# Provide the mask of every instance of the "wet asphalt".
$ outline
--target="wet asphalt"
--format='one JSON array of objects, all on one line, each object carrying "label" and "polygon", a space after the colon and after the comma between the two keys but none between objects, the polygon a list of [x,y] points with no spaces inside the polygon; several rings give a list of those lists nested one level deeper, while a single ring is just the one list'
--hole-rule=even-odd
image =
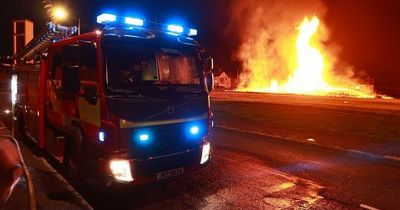
[{"label": "wet asphalt", "polygon": [[111,192],[97,192],[89,188],[79,190],[84,198],[96,209],[359,209],[363,206],[384,209],[400,209],[400,203],[398,196],[400,192],[400,167],[334,150],[326,149],[294,142],[216,128],[212,132],[213,145],[211,163],[204,168],[195,172],[154,184],[127,189],[115,190]]}]

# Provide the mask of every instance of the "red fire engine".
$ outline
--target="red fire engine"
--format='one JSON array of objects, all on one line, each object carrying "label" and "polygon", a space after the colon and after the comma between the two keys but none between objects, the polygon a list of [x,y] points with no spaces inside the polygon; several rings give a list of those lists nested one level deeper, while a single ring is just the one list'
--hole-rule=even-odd
[{"label": "red fire engine", "polygon": [[160,180],[195,170],[208,162],[210,154],[209,132],[212,124],[209,93],[213,87],[212,59],[204,59],[204,49],[191,37],[197,34],[197,30],[182,27],[178,25],[166,25],[135,18],[118,16],[111,14],[103,14],[97,17],[98,23],[104,24],[103,30],[74,36],[77,27],[67,27],[49,23],[45,32],[33,41],[18,55],[15,70],[18,80],[18,95],[15,107],[15,123],[18,131],[33,140],[36,144],[65,166],[68,177],[72,180],[93,180],[108,186],[118,183],[136,184]]}]

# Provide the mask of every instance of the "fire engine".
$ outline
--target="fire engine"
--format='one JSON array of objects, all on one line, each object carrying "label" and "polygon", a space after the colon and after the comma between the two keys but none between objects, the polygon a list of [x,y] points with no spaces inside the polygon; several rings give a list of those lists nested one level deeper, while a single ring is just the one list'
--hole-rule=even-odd
[{"label": "fire engine", "polygon": [[213,60],[205,55],[204,48],[191,37],[197,36],[197,30],[174,24],[163,24],[132,17],[124,17],[113,14],[102,14],[97,17],[97,22],[103,26],[101,31],[96,31],[76,36],[77,28],[48,23],[45,31],[26,46],[16,57],[15,74],[17,74],[14,123],[18,132],[25,135],[65,167],[67,176],[73,181],[85,180],[92,181],[111,186],[121,183],[133,185],[161,180],[195,170],[207,164],[210,157],[210,140],[209,133],[212,126],[212,117],[209,94],[213,87]]}]

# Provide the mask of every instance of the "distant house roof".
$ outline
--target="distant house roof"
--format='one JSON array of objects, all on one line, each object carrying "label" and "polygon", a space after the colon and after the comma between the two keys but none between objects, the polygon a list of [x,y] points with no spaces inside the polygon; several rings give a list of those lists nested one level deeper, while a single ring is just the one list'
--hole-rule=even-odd
[{"label": "distant house roof", "polygon": [[221,70],[214,71],[213,73],[215,74],[213,75],[219,77],[220,76],[224,73],[226,74],[224,75],[228,75],[226,76],[231,77],[228,73],[220,69]]}]

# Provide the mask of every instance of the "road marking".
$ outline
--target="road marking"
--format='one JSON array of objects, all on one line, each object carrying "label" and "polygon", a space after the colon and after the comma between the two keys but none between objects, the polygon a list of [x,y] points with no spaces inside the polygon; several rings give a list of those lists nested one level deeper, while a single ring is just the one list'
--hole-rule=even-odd
[{"label": "road marking", "polygon": [[360,204],[360,207],[365,209],[372,210],[378,210],[380,209],[376,208],[363,204]]},{"label": "road marking", "polygon": [[223,125],[215,125],[215,128],[218,128],[233,131],[252,134],[257,135],[264,136],[270,138],[274,138],[282,140],[300,143],[316,146],[327,149],[340,151],[343,152],[347,152],[350,154],[357,155],[355,156],[366,158],[364,157],[371,158],[377,160],[382,160],[391,162],[395,162],[396,164],[400,164],[400,157],[388,156],[383,156],[371,153],[361,151],[352,149],[345,149],[337,146],[325,145],[318,143],[310,141],[309,142],[311,143],[306,143],[305,141],[301,141],[284,137],[279,135],[275,135],[269,134],[263,132],[247,130],[237,128]]},{"label": "road marking", "polygon": [[386,158],[398,161],[400,161],[400,157],[394,156],[383,156]]}]

